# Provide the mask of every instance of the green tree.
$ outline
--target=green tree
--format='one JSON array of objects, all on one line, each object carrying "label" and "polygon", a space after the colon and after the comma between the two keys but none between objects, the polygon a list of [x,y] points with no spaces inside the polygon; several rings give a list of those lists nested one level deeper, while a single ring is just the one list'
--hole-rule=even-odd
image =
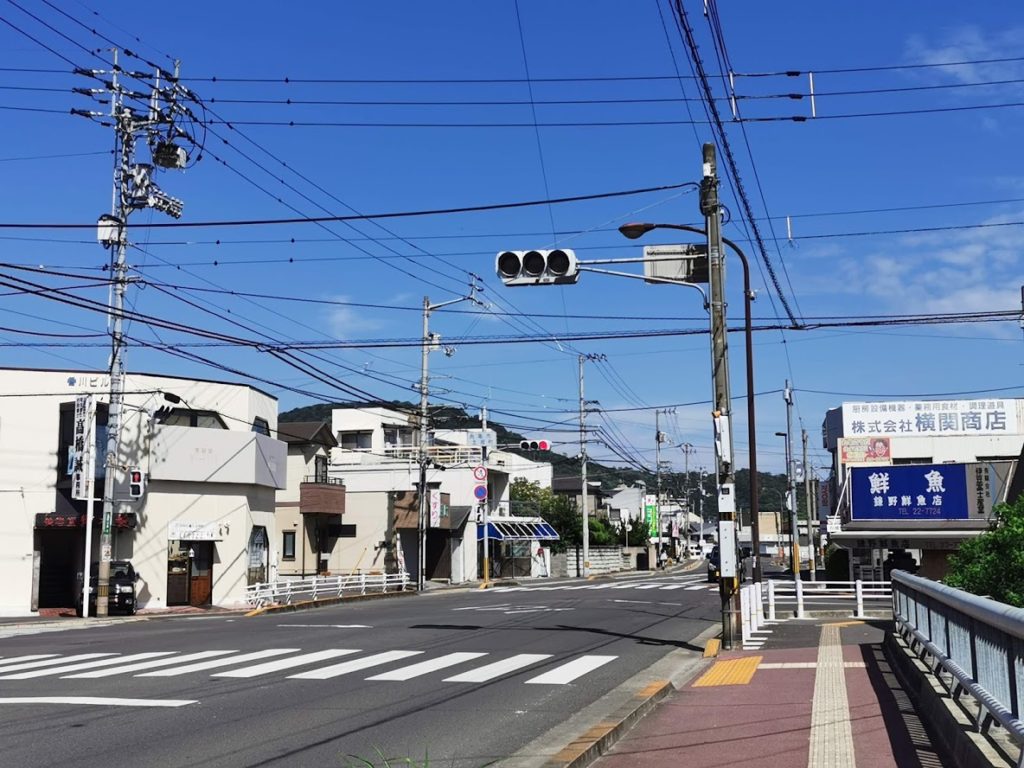
[{"label": "green tree", "polygon": [[[538,516],[543,518],[559,533],[560,541],[549,542],[553,552],[565,552],[567,547],[582,544],[582,517],[567,497],[555,495],[550,488],[543,488],[536,482],[530,482],[523,478],[515,478],[510,487],[510,505],[512,516]],[[593,520],[591,520],[591,532],[593,532]]]},{"label": "green tree", "polygon": [[998,504],[994,509],[994,518],[987,532],[960,545],[959,551],[950,558],[950,569],[944,581],[948,585],[979,595],[983,595],[1013,606],[1024,607],[1024,495],[1011,504]]}]

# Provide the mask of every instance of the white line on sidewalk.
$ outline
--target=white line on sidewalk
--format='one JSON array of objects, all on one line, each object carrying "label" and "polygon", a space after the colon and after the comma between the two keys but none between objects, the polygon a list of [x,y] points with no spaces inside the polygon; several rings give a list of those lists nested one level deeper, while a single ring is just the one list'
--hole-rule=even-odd
[{"label": "white line on sidewalk", "polygon": [[821,630],[813,697],[808,768],[856,768],[849,708],[839,627],[825,624]]}]

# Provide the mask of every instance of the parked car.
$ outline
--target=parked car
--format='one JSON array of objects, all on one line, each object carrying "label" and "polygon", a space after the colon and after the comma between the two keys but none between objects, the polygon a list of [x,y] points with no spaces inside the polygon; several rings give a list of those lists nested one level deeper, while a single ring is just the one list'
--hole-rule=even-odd
[{"label": "parked car", "polygon": [[[718,545],[714,545],[707,557],[707,564],[708,582],[714,583],[719,581],[721,567],[720,550]],[[740,549],[738,565],[740,582],[746,581],[750,574],[750,562],[752,551],[750,547],[741,547]]]},{"label": "parked car", "polygon": [[[110,570],[108,594],[108,613],[120,612],[129,615],[134,615],[137,609],[136,584],[138,577],[130,561],[124,560],[110,561]],[[90,567],[89,604],[89,612],[91,616],[96,616],[96,595],[98,580],[99,563],[93,562]],[[76,615],[83,616],[82,593],[79,588],[76,604]],[[80,584],[84,576],[80,571],[77,579]]]}]

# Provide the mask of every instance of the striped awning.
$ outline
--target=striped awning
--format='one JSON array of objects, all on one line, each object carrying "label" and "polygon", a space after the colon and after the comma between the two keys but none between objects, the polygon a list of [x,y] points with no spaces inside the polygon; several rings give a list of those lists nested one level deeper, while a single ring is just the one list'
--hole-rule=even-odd
[{"label": "striped awning", "polygon": [[[490,520],[486,527],[489,538],[493,540],[506,541],[552,541],[561,538],[552,526],[541,518],[527,518],[503,517]],[[485,527],[481,525],[477,530],[478,540],[483,540]]]}]

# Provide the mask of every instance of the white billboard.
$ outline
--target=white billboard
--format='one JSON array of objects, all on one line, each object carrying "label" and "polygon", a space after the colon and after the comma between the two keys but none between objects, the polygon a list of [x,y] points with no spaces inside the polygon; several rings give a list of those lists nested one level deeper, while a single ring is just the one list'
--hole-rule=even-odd
[{"label": "white billboard", "polygon": [[1012,399],[977,399],[973,400],[900,401],[844,403],[842,407],[844,437],[891,436],[953,436],[1018,434],[1016,401]]}]

